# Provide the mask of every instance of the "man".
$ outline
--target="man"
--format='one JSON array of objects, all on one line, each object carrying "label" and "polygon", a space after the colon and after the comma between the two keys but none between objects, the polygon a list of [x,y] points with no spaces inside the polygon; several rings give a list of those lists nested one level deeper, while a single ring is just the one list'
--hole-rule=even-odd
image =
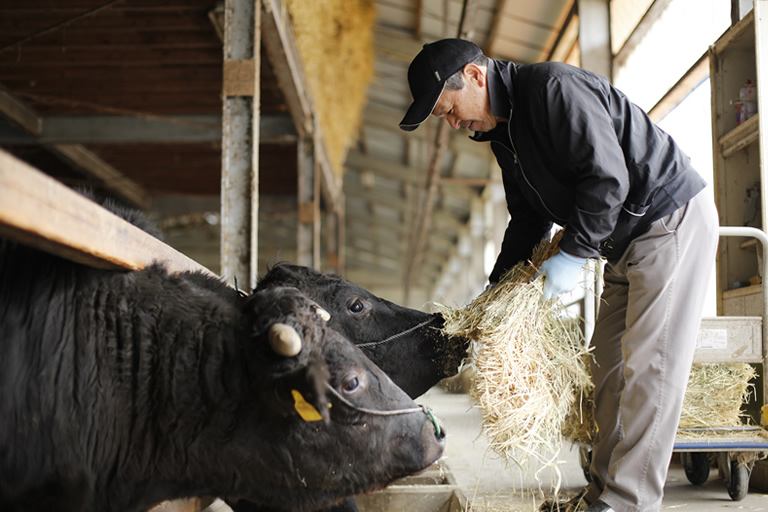
[{"label": "man", "polygon": [[553,510],[644,512],[659,510],[701,316],[707,280],[714,264],[718,219],[711,192],[674,141],[603,77],[562,63],[515,64],[486,58],[477,46],[466,40],[448,39],[425,45],[409,66],[408,79],[414,100],[399,127],[409,132],[432,115],[443,118],[454,128],[474,130],[473,141],[489,141],[502,171],[510,219],[489,283],[496,283],[506,270],[531,256],[532,248],[557,224],[564,227],[559,252],[541,265],[545,301],[576,288],[586,258],[605,258],[604,291],[591,344],[594,348],[595,418],[598,428],[590,469],[592,481],[573,501],[548,505]]}]

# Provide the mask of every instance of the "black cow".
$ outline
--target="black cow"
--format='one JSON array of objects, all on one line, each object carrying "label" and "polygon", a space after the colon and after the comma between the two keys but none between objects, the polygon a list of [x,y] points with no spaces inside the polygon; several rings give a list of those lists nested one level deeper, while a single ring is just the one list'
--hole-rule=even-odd
[{"label": "black cow", "polygon": [[[295,289],[278,287],[244,297],[213,278],[195,273],[169,275],[160,265],[134,272],[92,270],[0,238],[0,511],[139,511],[163,500],[192,496],[211,495],[247,500],[267,509],[304,511],[326,508],[345,496],[380,488],[398,478],[427,467],[443,454],[444,434],[432,416],[424,413],[355,347],[319,318],[316,305]],[[379,415],[379,410],[400,410],[400,415]]]},{"label": "black cow", "polygon": [[331,314],[329,325],[351,340],[400,387],[413,398],[418,397],[444,378],[455,375],[467,353],[469,340],[446,336],[441,329],[445,323],[441,314],[430,314],[398,305],[378,297],[366,290],[336,275],[320,272],[307,267],[282,262],[275,265],[258,281],[257,291],[276,286],[292,286],[299,289]]}]

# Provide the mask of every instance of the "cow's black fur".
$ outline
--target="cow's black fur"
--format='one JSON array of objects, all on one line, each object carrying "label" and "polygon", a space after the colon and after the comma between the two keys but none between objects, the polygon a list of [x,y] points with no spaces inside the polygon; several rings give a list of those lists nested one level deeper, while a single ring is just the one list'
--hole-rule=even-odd
[{"label": "cow's black fur", "polygon": [[398,385],[413,398],[418,397],[442,379],[456,374],[463,358],[467,356],[468,340],[445,335],[441,329],[445,321],[439,313],[431,315],[414,309],[404,307],[380,298],[361,287],[336,275],[320,272],[307,267],[282,262],[275,265],[258,281],[257,290],[263,290],[275,286],[294,286],[331,313],[330,326],[358,345],[385,340],[427,320],[432,322],[414,331],[375,346],[361,347],[364,353]]},{"label": "cow's black fur", "polygon": [[[441,454],[443,439],[437,439],[432,425],[423,413],[390,417],[362,416],[326,393],[326,381],[357,404],[378,410],[416,405],[357,349],[318,319],[311,301],[294,289],[278,288],[243,297],[214,278],[192,273],[169,275],[160,265],[136,272],[92,270],[0,238],[0,510],[6,512],[46,510],[72,511],[138,511],[163,500],[191,496],[212,495],[240,499],[280,510],[313,510],[329,506],[341,497],[371,490],[430,465]],[[279,357],[269,349],[265,334],[268,326],[278,321],[290,324],[303,336],[304,348],[297,357]],[[295,411],[290,394],[296,388],[325,417],[325,421],[303,422]]]}]

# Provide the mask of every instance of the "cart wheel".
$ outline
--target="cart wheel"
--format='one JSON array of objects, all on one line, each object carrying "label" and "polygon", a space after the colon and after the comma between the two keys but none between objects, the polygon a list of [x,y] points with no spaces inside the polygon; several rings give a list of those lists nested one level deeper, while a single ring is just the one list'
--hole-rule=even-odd
[{"label": "cart wheel", "polygon": [[748,493],[750,473],[750,470],[747,465],[734,460],[730,462],[730,478],[727,484],[728,493],[732,500],[737,501],[743,500]]},{"label": "cart wheel", "polygon": [[590,473],[590,468],[592,457],[592,450],[590,446],[582,445],[579,448],[579,462],[586,480],[589,484],[592,481]]},{"label": "cart wheel", "polygon": [[681,452],[681,459],[686,476],[691,484],[696,485],[703,485],[708,480],[710,469],[709,459],[707,453],[701,452]]}]

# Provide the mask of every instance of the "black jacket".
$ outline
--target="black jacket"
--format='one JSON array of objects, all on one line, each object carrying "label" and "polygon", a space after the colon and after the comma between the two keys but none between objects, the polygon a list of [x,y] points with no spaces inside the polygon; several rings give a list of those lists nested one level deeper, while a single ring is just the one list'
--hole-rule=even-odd
[{"label": "black jacket", "polygon": [[490,281],[495,282],[517,262],[530,258],[533,248],[555,223],[566,227],[559,246],[568,253],[585,258],[605,257],[617,261],[631,240],[646,230],[652,222],[680,208],[706,186],[706,181],[690,166],[690,160],[667,134],[655,125],[644,112],[605,79],[595,74],[566,64],[551,62],[523,65],[488,59],[489,92],[493,114],[510,119],[488,132],[476,132],[472,140],[489,141],[501,169],[508,207],[511,218]]}]

